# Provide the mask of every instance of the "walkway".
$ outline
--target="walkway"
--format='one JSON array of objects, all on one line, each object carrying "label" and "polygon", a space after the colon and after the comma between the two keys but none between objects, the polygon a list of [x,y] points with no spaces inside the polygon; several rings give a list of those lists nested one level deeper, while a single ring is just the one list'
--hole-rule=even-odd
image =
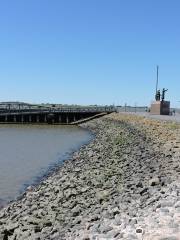
[{"label": "walkway", "polygon": [[165,121],[169,121],[176,122],[180,123],[180,114],[178,113],[175,114],[175,116],[159,115],[151,115],[150,113],[144,112],[125,112],[122,114],[131,114],[141,116],[143,116],[147,118],[159,120]]}]

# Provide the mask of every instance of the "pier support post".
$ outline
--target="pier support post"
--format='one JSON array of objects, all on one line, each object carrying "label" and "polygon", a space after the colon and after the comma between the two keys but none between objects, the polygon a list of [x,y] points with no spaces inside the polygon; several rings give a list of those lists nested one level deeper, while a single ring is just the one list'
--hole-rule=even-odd
[{"label": "pier support post", "polygon": [[68,124],[69,123],[69,119],[67,114],[66,119],[66,123]]},{"label": "pier support post", "polygon": [[32,118],[30,114],[29,117],[29,122],[32,122]]},{"label": "pier support post", "polygon": [[16,115],[14,115],[13,120],[15,123],[16,121]]},{"label": "pier support post", "polygon": [[25,116],[21,115],[21,120],[22,124],[24,121],[24,117]]},{"label": "pier support post", "polygon": [[37,115],[36,118],[36,122],[39,123],[39,115]]},{"label": "pier support post", "polygon": [[44,119],[45,124],[47,121],[47,116],[45,114]]},{"label": "pier support post", "polygon": [[74,114],[73,121],[76,122],[76,116]]},{"label": "pier support post", "polygon": [[9,121],[8,120],[8,116],[6,114],[5,116],[5,122]]},{"label": "pier support post", "polygon": [[59,123],[61,123],[62,119],[61,120],[61,115],[59,115]]}]

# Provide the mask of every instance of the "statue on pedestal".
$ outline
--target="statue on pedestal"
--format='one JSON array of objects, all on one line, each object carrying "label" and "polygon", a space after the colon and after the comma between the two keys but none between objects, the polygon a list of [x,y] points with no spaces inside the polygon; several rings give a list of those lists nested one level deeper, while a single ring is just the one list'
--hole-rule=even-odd
[{"label": "statue on pedestal", "polygon": [[165,93],[169,90],[164,88],[163,87],[162,92],[158,88],[158,82],[159,78],[158,80],[159,74],[159,68],[157,65],[157,75],[156,86],[155,101],[152,102],[151,105],[150,113],[156,115],[169,115],[170,113],[170,101],[165,101]]},{"label": "statue on pedestal", "polygon": [[156,101],[160,101],[161,93],[160,95],[160,91],[159,89],[156,93],[155,98]]},{"label": "statue on pedestal", "polygon": [[162,93],[161,97],[162,96],[161,100],[164,101],[165,99],[165,93],[169,90],[164,88],[163,88]]},{"label": "statue on pedestal", "polygon": [[165,93],[169,90],[164,88],[163,87],[162,93],[161,95],[160,90],[157,90],[155,97],[156,102],[157,101],[161,101],[159,100],[164,101],[165,99]]}]

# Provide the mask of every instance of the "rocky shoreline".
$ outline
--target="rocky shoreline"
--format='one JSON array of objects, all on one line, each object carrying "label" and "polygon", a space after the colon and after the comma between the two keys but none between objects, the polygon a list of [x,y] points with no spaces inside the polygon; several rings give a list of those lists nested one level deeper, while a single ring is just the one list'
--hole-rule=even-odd
[{"label": "rocky shoreline", "polygon": [[83,240],[94,239],[123,239],[132,240],[136,239],[151,240],[180,240],[180,183],[179,179],[180,173],[180,128],[177,124],[164,123],[130,115],[116,114],[113,114],[82,124],[82,127],[88,128],[95,133],[96,137],[90,144],[81,148],[79,152],[76,152],[71,160],[65,161],[63,166],[60,169],[34,189],[29,188],[24,197],[18,201],[12,203],[0,211],[0,239],[5,240],[37,240],[52,239],[56,240],[71,239]]}]

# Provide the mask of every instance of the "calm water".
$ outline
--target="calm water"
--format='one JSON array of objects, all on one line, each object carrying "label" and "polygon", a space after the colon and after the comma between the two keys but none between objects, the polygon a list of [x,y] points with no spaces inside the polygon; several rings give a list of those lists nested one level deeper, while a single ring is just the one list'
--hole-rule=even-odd
[{"label": "calm water", "polygon": [[38,178],[43,176],[51,169],[58,164],[62,163],[63,160],[68,158],[72,152],[78,149],[81,145],[86,143],[92,139],[92,135],[87,131],[77,127],[65,126],[23,126],[9,125],[7,126],[0,126],[0,200],[1,204],[4,202],[15,199],[27,186],[37,182]]}]

